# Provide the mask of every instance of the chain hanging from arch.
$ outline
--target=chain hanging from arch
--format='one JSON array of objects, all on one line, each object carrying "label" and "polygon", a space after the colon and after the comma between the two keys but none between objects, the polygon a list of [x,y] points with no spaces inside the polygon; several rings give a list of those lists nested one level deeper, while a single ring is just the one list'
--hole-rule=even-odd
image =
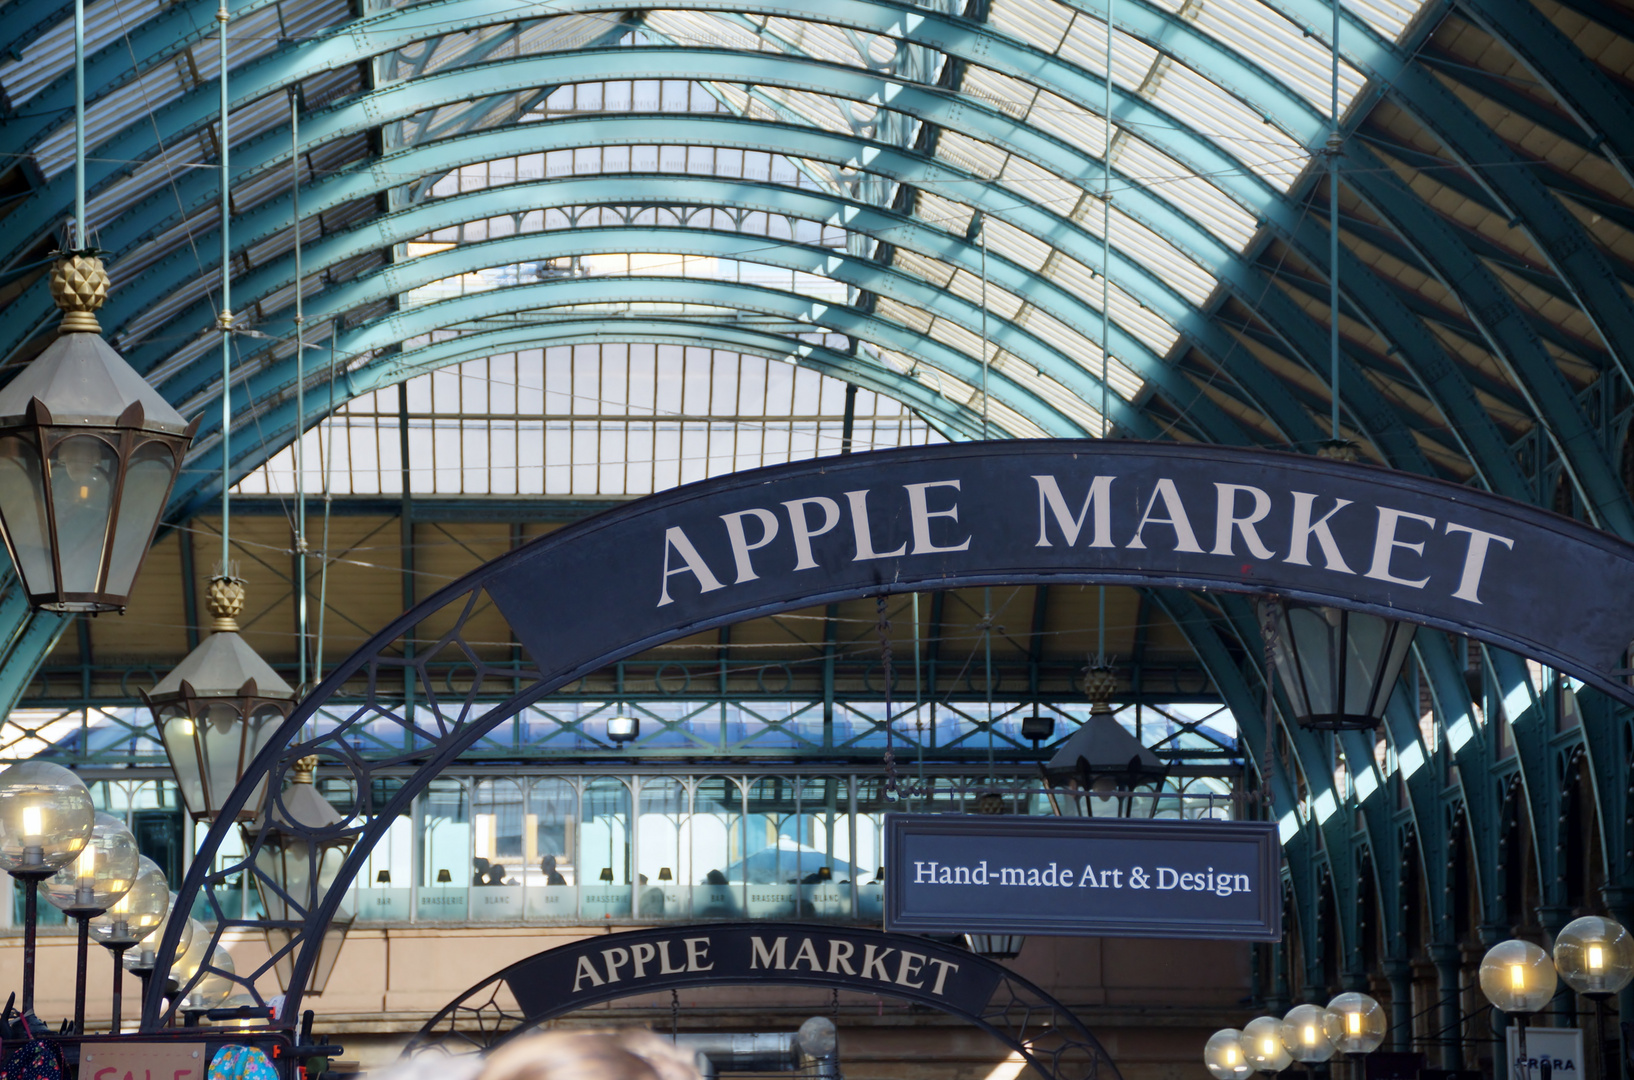
[{"label": "chain hanging from arch", "polygon": [[1261,786],[1256,798],[1269,810],[1273,805],[1273,791],[1271,781],[1271,772],[1274,766],[1275,740],[1275,653],[1278,637],[1274,606],[1278,598],[1272,593],[1261,606],[1262,618],[1262,636],[1264,645],[1263,672],[1265,695],[1264,719],[1265,739]]}]

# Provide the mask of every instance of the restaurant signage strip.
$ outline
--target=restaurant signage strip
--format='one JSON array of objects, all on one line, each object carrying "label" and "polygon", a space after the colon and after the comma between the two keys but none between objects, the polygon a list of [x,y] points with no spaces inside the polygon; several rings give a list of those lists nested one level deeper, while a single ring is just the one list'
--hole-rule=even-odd
[{"label": "restaurant signage strip", "polygon": [[1281,940],[1280,854],[1274,822],[1146,820],[976,815],[887,814],[885,818],[885,924],[889,930],[923,933],[995,933],[1063,936],[1193,938],[1271,941]]},{"label": "restaurant signage strip", "polygon": [[1168,444],[1020,439],[857,454],[734,474],[641,500],[542,539],[484,569],[485,586],[554,688],[621,656],[688,634],[771,612],[872,594],[1008,583],[1083,581],[1265,593],[1371,611],[1475,637],[1550,664],[1632,704],[1634,694],[1623,669],[1634,630],[1634,547],[1571,519],[1466,487],[1390,470],[1293,454]]}]

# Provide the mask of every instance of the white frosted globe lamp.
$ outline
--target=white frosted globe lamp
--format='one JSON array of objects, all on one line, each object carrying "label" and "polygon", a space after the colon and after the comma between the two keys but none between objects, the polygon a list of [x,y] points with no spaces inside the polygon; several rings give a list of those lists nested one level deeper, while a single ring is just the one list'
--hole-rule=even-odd
[{"label": "white frosted globe lamp", "polygon": [[31,760],[17,763],[0,774],[0,869],[20,878],[39,880],[74,860],[91,838],[95,812],[90,793],[78,776],[61,766],[42,761]]},{"label": "white frosted globe lamp", "polygon": [[1337,1052],[1333,1039],[1337,1029],[1337,1018],[1321,1005],[1304,1004],[1295,1007],[1284,1017],[1281,1033],[1288,1052],[1293,1059],[1306,1064],[1325,1062]]},{"label": "white frosted globe lamp", "polygon": [[59,909],[76,916],[103,913],[130,890],[137,875],[140,856],[135,839],[121,819],[105,813],[95,813],[90,840],[77,856],[39,886],[49,903]]},{"label": "white frosted globe lamp", "polygon": [[1254,1065],[1249,1062],[1242,1045],[1242,1032],[1232,1027],[1217,1032],[1209,1038],[1204,1049],[1205,1066],[1216,1080],[1245,1080],[1254,1070]]},{"label": "white frosted globe lamp", "polygon": [[1385,1012],[1378,1002],[1369,995],[1358,992],[1347,992],[1334,997],[1326,1009],[1335,1019],[1333,1042],[1338,1052],[1346,1054],[1371,1053],[1382,1045],[1388,1026]]},{"label": "white frosted globe lamp", "polygon": [[1250,1063],[1256,1070],[1269,1073],[1280,1072],[1292,1063],[1292,1059],[1283,1041],[1282,1034],[1283,1021],[1278,1018],[1266,1016],[1250,1021],[1243,1030],[1240,1042],[1245,1055]]},{"label": "white frosted globe lamp", "polygon": [[1569,923],[1557,934],[1553,952],[1553,962],[1560,978],[1575,991],[1593,999],[1603,999],[1614,995],[1634,979],[1634,939],[1618,922],[1597,916],[1585,916]]},{"label": "white frosted globe lamp", "polygon": [[148,857],[139,855],[137,872],[130,889],[89,922],[91,936],[112,953],[114,961],[111,1030],[113,1034],[119,1034],[122,1020],[124,954],[154,932],[164,922],[170,903],[168,884],[162,869]]},{"label": "white frosted globe lamp", "polygon": [[1513,938],[1493,946],[1482,959],[1478,975],[1481,989],[1491,1004],[1507,1014],[1527,1014],[1539,1011],[1554,997],[1558,981],[1556,970],[1547,953],[1537,945]]}]

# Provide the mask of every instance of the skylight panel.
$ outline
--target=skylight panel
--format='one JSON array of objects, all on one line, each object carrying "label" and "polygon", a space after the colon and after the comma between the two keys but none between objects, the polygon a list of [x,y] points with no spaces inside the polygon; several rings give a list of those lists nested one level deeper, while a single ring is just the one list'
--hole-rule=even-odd
[{"label": "skylight panel", "polygon": [[[936,157],[953,163],[981,179],[991,179],[998,176],[1008,155],[1002,150],[990,144],[973,139],[960,133],[944,129],[937,139]],[[957,195],[956,191],[947,194]]]},{"label": "skylight panel", "polygon": [[[1310,36],[1258,0],[1209,0],[1197,6],[1193,24],[1245,57],[1253,59],[1283,83],[1296,90],[1324,115],[1328,114],[1331,92],[1331,52],[1323,41]],[[1346,62],[1340,62],[1340,103],[1341,111],[1360,90],[1364,81],[1359,72]]]},{"label": "skylight panel", "polygon": [[890,298],[881,296],[876,302],[875,313],[878,317],[897,323],[921,335],[926,334],[933,320],[931,315],[922,309],[910,306]]},{"label": "skylight panel", "polygon": [[1285,192],[1293,184],[1309,157],[1308,152],[1279,128],[1255,114],[1239,101],[1200,75],[1180,65],[1165,64],[1164,76],[1145,92],[1145,96],[1215,142],[1279,192]]},{"label": "skylight panel", "polygon": [[983,222],[989,251],[1011,260],[1029,271],[1036,272],[1041,270],[1053,250],[1048,243],[999,219],[989,216]]},{"label": "skylight panel", "polygon": [[1115,321],[1159,356],[1167,354],[1179,337],[1178,332],[1171,326],[1117,286],[1115,281],[1110,289],[1110,303]]},{"label": "skylight panel", "polygon": [[686,10],[649,10],[643,14],[642,23],[649,31],[681,45],[705,45],[753,52],[766,50],[767,43],[750,28],[736,21],[709,12]]},{"label": "skylight panel", "polygon": [[1027,121],[1037,129],[1060,139],[1097,158],[1101,156],[1104,143],[1104,121],[1099,115],[1048,91],[1041,91],[1034,101]]},{"label": "skylight panel", "polygon": [[1413,18],[1423,6],[1423,0],[1343,0],[1343,6],[1380,34],[1393,42],[1400,42]]},{"label": "skylight panel", "polygon": [[967,233],[974,211],[971,207],[922,189],[918,194],[915,217],[926,224],[954,235],[962,236]]},{"label": "skylight panel", "polygon": [[1035,86],[988,69],[973,65],[967,67],[959,89],[962,95],[971,97],[1014,119],[1027,117],[1030,106],[1039,92]]},{"label": "skylight panel", "polygon": [[765,21],[766,31],[780,51],[797,51],[803,55],[853,66],[867,66],[842,28],[829,24],[776,17]]},{"label": "skylight panel", "polygon": [[1189,300],[1195,306],[1201,306],[1216,285],[1216,279],[1186,255],[1152,231],[1119,210],[1114,206],[1111,215],[1113,246],[1133,256],[1135,260],[1156,273],[1167,284]]},{"label": "skylight panel", "polygon": [[999,31],[1051,54],[1055,53],[1077,13],[1055,0],[992,0],[988,12],[988,23]]},{"label": "skylight panel", "polygon": [[893,261],[895,266],[907,274],[920,279],[938,289],[944,289],[953,277],[954,268],[949,264],[904,248],[898,248]]},{"label": "skylight panel", "polygon": [[957,271],[948,287],[948,291],[980,307],[985,300],[986,309],[992,318],[1013,319],[1023,303],[1019,297],[998,287],[989,280],[984,290],[981,277],[962,269]]},{"label": "skylight panel", "polygon": [[[0,65],[0,83],[12,108],[20,107],[66,71],[72,70],[74,50],[74,22],[71,14],[42,34],[18,55]],[[155,16],[166,5],[160,0],[104,0],[85,6],[85,51],[88,56]]]},{"label": "skylight panel", "polygon": [[1219,188],[1192,173],[1182,165],[1138,138],[1126,137],[1118,142],[1118,169],[1121,176],[1115,178],[1115,183],[1135,183],[1182,210],[1234,251],[1243,249],[1257,230],[1254,217],[1232,200]]},{"label": "skylight panel", "polygon": [[[1106,70],[1105,22],[1082,14],[1059,50],[1060,57],[1095,75],[1104,77]],[[1115,84],[1131,90],[1137,89],[1143,84],[1160,54],[1142,41],[1114,28],[1113,37],[1114,64],[1113,75]]]}]

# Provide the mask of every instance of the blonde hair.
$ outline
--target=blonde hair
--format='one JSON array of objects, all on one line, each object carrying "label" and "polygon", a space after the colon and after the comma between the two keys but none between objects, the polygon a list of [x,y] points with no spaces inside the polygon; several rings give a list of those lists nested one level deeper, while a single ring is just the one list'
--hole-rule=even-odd
[{"label": "blonde hair", "polygon": [[569,1032],[555,1031],[528,1036],[509,1043],[489,1057],[477,1080],[700,1080],[693,1057],[649,1031],[637,1029],[617,1032]]}]

